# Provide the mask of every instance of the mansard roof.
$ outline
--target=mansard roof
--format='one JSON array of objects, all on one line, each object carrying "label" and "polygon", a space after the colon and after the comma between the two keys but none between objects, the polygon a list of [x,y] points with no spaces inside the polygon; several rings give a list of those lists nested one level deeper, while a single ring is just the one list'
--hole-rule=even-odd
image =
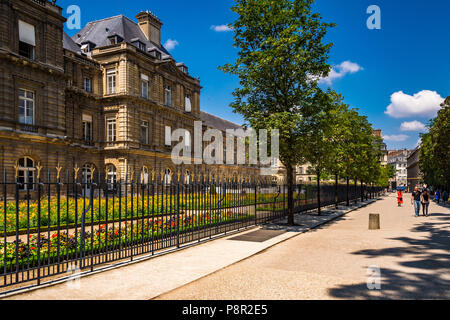
[{"label": "mansard roof", "polygon": [[162,45],[158,47],[147,39],[137,23],[122,15],[116,16],[96,21],[90,22],[79,32],[75,34],[72,38],[79,45],[88,42],[95,44],[95,47],[100,47],[109,46],[110,42],[108,38],[116,35],[122,38],[124,42],[132,43],[138,40],[146,45],[146,51],[148,52],[156,49],[161,52],[162,58],[164,60],[172,57],[169,53]]},{"label": "mansard roof", "polygon": [[203,111],[200,111],[200,117],[204,124],[208,127],[220,130],[222,131],[226,131],[228,129],[232,129],[234,130],[239,129],[243,129],[243,127],[237,124],[221,118],[208,113]]},{"label": "mansard roof", "polygon": [[70,37],[70,36],[63,32],[63,48],[70,51],[77,53],[80,53],[80,46],[75,43]]}]

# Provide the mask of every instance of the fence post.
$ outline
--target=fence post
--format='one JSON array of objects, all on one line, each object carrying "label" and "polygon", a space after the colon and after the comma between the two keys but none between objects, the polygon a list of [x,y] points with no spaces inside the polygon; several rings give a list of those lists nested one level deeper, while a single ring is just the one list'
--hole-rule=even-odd
[{"label": "fence post", "polygon": [[177,205],[176,209],[177,221],[177,248],[180,248],[180,232],[179,228],[180,222],[180,192],[179,181],[178,181],[176,189],[177,195]]},{"label": "fence post", "polygon": [[256,226],[258,221],[257,220],[257,183],[255,178],[254,183],[255,183],[254,190],[255,188],[254,195],[254,204],[255,220],[255,226]]},{"label": "fence post", "polygon": [[[17,283],[19,280],[19,256],[18,252],[19,240],[19,183],[18,174],[16,170],[16,190],[15,194],[16,206],[16,220],[15,229],[16,233],[15,235],[16,239],[15,248],[16,273],[15,278]],[[6,220],[5,223],[6,225]],[[6,251],[5,254],[6,256]]]}]

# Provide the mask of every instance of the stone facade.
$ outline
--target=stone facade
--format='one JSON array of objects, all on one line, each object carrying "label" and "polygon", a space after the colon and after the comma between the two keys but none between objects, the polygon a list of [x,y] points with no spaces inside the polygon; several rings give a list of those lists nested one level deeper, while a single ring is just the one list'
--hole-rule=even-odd
[{"label": "stone facade", "polygon": [[[13,181],[16,175],[24,182],[36,181],[36,166],[42,166],[46,176],[48,169],[54,178],[58,164],[72,177],[74,167],[80,167],[86,176],[90,176],[92,168],[114,179],[124,179],[132,173],[146,172],[155,176],[183,174],[214,174],[218,177],[232,176],[246,177],[259,175],[258,166],[213,165],[215,166],[187,164],[175,166],[171,159],[172,145],[166,144],[166,131],[184,127],[193,138],[194,122],[203,120],[205,114],[200,109],[200,81],[188,74],[186,65],[176,62],[160,44],[160,24],[155,22],[157,18],[149,12],[141,12],[138,16],[139,24],[121,16],[90,23],[72,39],[63,32],[63,25],[66,19],[62,15],[62,9],[48,1],[26,0],[0,0],[0,128],[0,170],[5,171],[7,181]],[[127,39],[127,35],[109,34],[107,29],[121,23],[127,24],[140,39]],[[114,24],[103,29],[105,34],[101,40],[89,38],[90,29],[101,26],[100,22]],[[151,29],[147,27],[146,20],[152,23]],[[203,131],[209,127],[205,123]]]},{"label": "stone facade", "polygon": [[410,154],[407,159],[407,166],[408,184],[407,184],[409,192],[412,192],[416,186],[420,187],[423,181],[422,176],[419,165],[420,157],[420,146],[410,153]]}]

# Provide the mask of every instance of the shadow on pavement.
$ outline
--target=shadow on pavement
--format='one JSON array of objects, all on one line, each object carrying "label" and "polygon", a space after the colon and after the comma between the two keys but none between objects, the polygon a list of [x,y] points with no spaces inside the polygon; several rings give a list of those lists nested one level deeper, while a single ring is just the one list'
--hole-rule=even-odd
[{"label": "shadow on pavement", "polygon": [[346,285],[328,290],[333,297],[348,299],[450,299],[450,216],[443,214],[432,214],[438,217],[439,223],[427,222],[413,228],[412,232],[429,233],[425,238],[415,239],[407,237],[391,238],[408,245],[405,247],[397,247],[357,251],[352,254],[365,256],[370,258],[390,256],[401,257],[409,255],[413,258],[409,261],[404,261],[398,264],[406,271],[387,269],[381,269],[382,290],[377,292],[368,290],[366,283],[354,285]]}]

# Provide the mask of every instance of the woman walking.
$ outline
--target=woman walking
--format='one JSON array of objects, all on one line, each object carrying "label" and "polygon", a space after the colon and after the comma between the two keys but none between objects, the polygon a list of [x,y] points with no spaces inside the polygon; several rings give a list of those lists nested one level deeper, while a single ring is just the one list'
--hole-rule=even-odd
[{"label": "woman walking", "polygon": [[423,194],[421,195],[421,199],[423,210],[423,216],[429,217],[429,214],[430,196],[429,195],[428,190],[424,190]]},{"label": "woman walking", "polygon": [[401,207],[403,203],[403,194],[401,190],[398,190],[397,196],[398,206]]}]

